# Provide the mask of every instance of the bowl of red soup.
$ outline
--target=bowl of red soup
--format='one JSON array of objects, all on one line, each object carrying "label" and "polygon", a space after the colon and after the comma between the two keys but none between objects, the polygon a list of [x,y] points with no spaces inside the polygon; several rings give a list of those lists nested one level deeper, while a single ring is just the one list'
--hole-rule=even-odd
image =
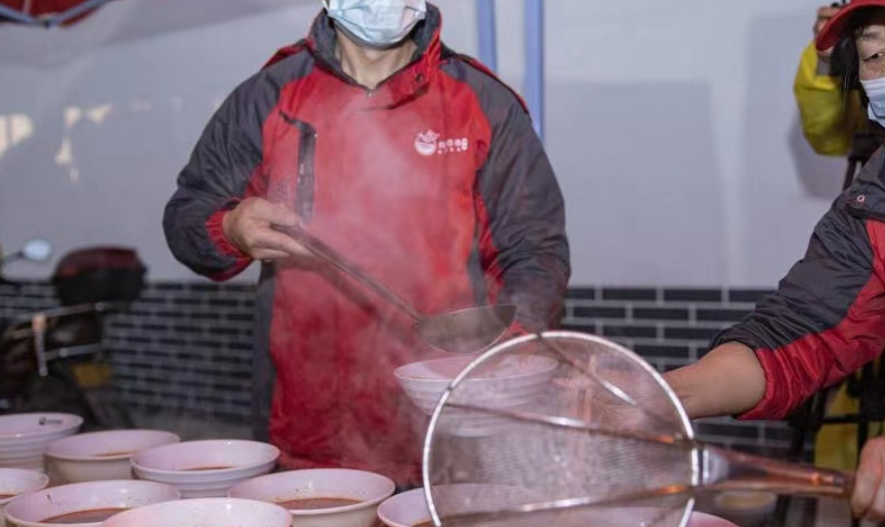
[{"label": "bowl of red soup", "polygon": [[275,466],[280,453],[279,449],[267,443],[243,440],[198,440],[166,445],[139,452],[132,457],[132,469],[137,478],[172,485],[180,490],[183,498],[225,497],[229,489],[240,482],[269,473]]},{"label": "bowl of red soup", "polygon": [[20,527],[56,527],[60,525],[83,527],[97,527],[110,517],[125,511],[145,506],[179,500],[181,496],[177,489],[163,484],[142,481],[123,480],[80,483],[48,488],[16,497],[6,508],[7,522]]},{"label": "bowl of red soup", "polygon": [[382,475],[364,471],[339,468],[298,470],[267,475],[241,483],[230,489],[228,495],[232,498],[255,500],[276,504],[288,510],[293,518],[293,524],[302,527],[371,527],[375,525],[378,505],[395,492],[395,485],[393,481]]}]

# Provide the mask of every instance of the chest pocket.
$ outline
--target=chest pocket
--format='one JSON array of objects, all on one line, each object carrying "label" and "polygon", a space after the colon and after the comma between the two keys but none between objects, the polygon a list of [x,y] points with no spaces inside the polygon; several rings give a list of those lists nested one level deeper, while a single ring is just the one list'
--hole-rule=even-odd
[{"label": "chest pocket", "polygon": [[317,131],[313,125],[305,121],[290,117],[281,111],[279,114],[280,122],[276,129],[269,155],[269,176],[270,182],[269,199],[294,210],[304,222],[310,222],[314,216],[316,187],[316,153]]}]

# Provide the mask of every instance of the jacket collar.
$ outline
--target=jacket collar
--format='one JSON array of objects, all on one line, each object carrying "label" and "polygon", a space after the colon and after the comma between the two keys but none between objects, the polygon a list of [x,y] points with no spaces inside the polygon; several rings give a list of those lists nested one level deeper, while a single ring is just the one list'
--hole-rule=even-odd
[{"label": "jacket collar", "polygon": [[[420,95],[438,72],[441,59],[442,44],[440,38],[442,23],[442,17],[438,7],[428,3],[426,18],[416,26],[411,37],[418,46],[412,61],[405,67],[384,81],[377,89],[370,93],[371,105],[388,107],[399,105]],[[345,73],[335,55],[336,34],[333,22],[323,9],[314,21],[306,44],[320,67],[353,86],[359,86],[357,82]]]},{"label": "jacket collar", "polygon": [[885,221],[885,147],[880,147],[869,160],[857,176],[853,185],[843,193],[839,199],[842,205],[852,214],[857,216],[874,218],[881,221]]}]

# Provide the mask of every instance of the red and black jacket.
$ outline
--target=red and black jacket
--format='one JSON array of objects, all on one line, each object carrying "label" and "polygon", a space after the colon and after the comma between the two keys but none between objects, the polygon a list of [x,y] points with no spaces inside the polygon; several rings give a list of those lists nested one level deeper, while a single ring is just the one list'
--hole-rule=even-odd
[{"label": "red and black jacket", "polygon": [[805,255],[780,283],[777,292],[764,298],[745,320],[717,336],[714,346],[731,341],[738,341],[754,349],[766,375],[766,391],[762,401],[742,418],[747,419],[782,419],[818,390],[837,383],[877,357],[885,348],[885,152],[881,148],[863,169],[853,186],[841,195],[815,228]]},{"label": "red and black jacket", "polygon": [[[322,12],[305,41],[280,51],[263,70],[238,87],[212,118],[178,180],[178,189],[166,208],[164,226],[170,248],[179,260],[200,274],[222,281],[238,274],[253,262],[224,239],[221,225],[226,209],[245,197],[259,196],[295,209],[311,232],[382,280],[421,311],[431,314],[499,300],[518,304],[517,323],[528,331],[546,329],[558,321],[570,272],[563,199],[551,167],[520,98],[476,62],[447,49],[440,41],[441,15],[432,5],[426,18],[413,35],[419,49],[411,63],[371,92],[345,75],[334,55],[334,28]],[[281,265],[264,265],[259,286],[255,397],[259,437],[266,435],[283,450],[283,463],[291,467],[341,465],[382,471],[401,481],[417,480],[421,426],[393,377],[395,367],[434,355],[413,336],[411,321],[346,278],[324,269],[309,271]]]}]

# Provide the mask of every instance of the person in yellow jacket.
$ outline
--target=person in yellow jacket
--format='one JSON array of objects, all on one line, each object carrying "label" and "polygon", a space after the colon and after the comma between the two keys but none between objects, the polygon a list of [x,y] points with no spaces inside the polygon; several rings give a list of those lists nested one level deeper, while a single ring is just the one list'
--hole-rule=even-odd
[{"label": "person in yellow jacket", "polygon": [[[856,135],[868,129],[866,113],[861,105],[858,90],[845,86],[842,78],[833,63],[833,48],[819,53],[813,41],[803,51],[794,82],[794,92],[800,115],[804,137],[815,152],[821,155],[846,157],[850,154]],[[826,6],[818,9],[817,16],[813,30],[815,39],[823,26],[839,11],[840,7]]]}]

